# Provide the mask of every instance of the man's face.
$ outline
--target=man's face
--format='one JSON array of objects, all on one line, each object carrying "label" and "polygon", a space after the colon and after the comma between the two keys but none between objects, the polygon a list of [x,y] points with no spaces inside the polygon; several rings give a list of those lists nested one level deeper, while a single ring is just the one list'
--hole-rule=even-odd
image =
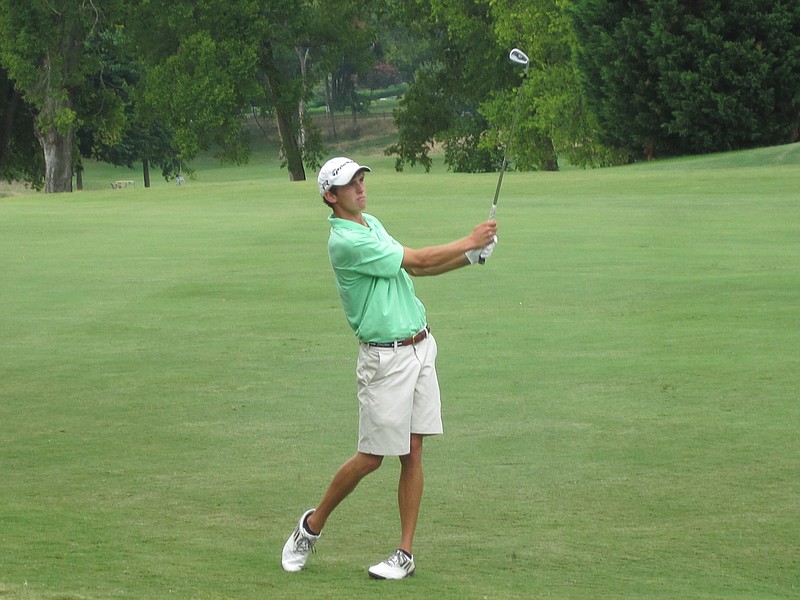
[{"label": "man's face", "polygon": [[362,171],[355,174],[353,178],[348,184],[338,187],[335,195],[331,194],[332,198],[327,199],[333,202],[333,209],[335,214],[341,218],[347,218],[358,215],[366,208],[366,197],[365,172]]}]

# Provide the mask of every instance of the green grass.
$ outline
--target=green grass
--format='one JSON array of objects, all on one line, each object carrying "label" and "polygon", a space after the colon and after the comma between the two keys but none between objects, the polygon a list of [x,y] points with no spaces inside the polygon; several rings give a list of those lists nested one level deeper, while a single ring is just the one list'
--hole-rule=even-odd
[{"label": "green grass", "polygon": [[[262,160],[241,168],[198,168],[197,178],[180,187],[167,183],[111,191],[114,169],[88,168],[86,192],[64,195],[24,194],[0,200],[0,599],[138,598],[555,598],[796,598],[800,590],[800,450],[798,445],[800,348],[800,145],[790,146],[603,170],[507,174],[499,207],[500,245],[488,265],[415,282],[438,340],[446,435],[426,443],[426,491],[416,544],[418,576],[401,583],[369,581],[365,568],[391,551],[399,534],[394,500],[397,463],[389,460],[335,512],[305,572],[293,576],[281,572],[278,554],[298,515],[317,501],[337,466],[355,450],[355,345],[342,314],[325,253],[328,223],[313,182],[288,183],[285,172]],[[389,157],[356,155],[371,165],[369,206],[396,237],[412,247],[442,242],[464,234],[487,213],[497,176],[393,171]]]}]

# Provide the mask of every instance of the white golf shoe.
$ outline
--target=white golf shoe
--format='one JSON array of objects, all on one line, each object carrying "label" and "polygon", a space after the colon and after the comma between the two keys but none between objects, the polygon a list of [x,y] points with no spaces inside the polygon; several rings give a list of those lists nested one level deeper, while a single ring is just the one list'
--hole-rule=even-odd
[{"label": "white golf shoe", "polygon": [[413,575],[415,571],[415,566],[413,556],[409,557],[406,553],[399,549],[395,553],[385,560],[373,566],[368,569],[369,576],[375,579],[388,580],[398,580]]},{"label": "white golf shoe", "polygon": [[284,571],[291,572],[298,572],[303,569],[307,560],[309,554],[314,551],[314,545],[320,536],[311,534],[305,529],[304,525],[306,517],[315,511],[311,509],[303,514],[293,532],[283,547],[282,556],[282,567]]}]

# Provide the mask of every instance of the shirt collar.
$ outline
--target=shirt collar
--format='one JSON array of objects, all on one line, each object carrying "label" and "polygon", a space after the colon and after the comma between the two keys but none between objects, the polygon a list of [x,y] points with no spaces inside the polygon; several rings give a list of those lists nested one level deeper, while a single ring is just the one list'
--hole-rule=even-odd
[{"label": "shirt collar", "polygon": [[[330,215],[328,218],[331,227],[355,230],[358,229],[363,229],[363,225],[347,219],[343,219]],[[366,213],[361,213],[368,226],[372,227],[373,217]]]}]

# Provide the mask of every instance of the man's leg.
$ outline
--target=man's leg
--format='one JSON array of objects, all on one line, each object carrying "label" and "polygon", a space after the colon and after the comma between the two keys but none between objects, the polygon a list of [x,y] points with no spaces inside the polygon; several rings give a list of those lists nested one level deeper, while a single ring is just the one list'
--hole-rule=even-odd
[{"label": "man's leg", "polygon": [[343,464],[337,472],[317,508],[306,511],[299,521],[293,532],[285,544],[281,554],[282,566],[285,571],[292,572],[297,572],[303,569],[309,555],[313,550],[316,542],[327,519],[340,502],[350,494],[364,477],[378,468],[382,462],[382,457],[359,452]]},{"label": "man's leg", "polygon": [[312,532],[317,534],[321,531],[330,515],[334,510],[357,486],[363,478],[380,467],[384,457],[358,452],[342,465],[334,476],[321,501],[312,514],[307,518],[306,525]]},{"label": "man's leg", "polygon": [[411,450],[409,454],[400,457],[401,465],[401,470],[398,488],[398,503],[400,512],[401,528],[401,542],[399,548],[413,556],[413,540],[416,528],[423,493],[424,483],[422,461],[422,454],[423,436],[416,434],[411,434]]},{"label": "man's leg", "polygon": [[387,559],[369,568],[368,572],[370,576],[376,579],[402,579],[415,573],[415,567],[413,556],[413,540],[418,518],[423,490],[422,447],[423,436],[416,434],[411,434],[411,449],[409,454],[400,456],[401,470],[398,488],[398,503],[400,511],[401,529],[401,541],[398,550]]}]

